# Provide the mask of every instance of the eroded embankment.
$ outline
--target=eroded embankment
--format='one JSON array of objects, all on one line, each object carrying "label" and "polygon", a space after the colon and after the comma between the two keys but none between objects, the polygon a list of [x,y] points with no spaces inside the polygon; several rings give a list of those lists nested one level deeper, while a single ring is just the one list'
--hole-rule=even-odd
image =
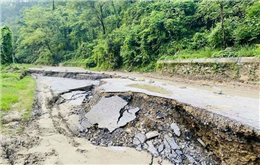
[{"label": "eroded embankment", "polygon": [[110,93],[104,92],[99,89],[95,89],[91,95],[91,99],[86,102],[84,111],[80,115],[80,125],[78,125],[78,130],[80,135],[87,138],[93,145],[112,146],[125,146],[147,151],[154,157],[160,157],[168,160],[172,163],[180,163],[186,164],[190,163],[203,164],[232,164],[236,163],[241,164],[255,164],[259,163],[259,140],[259,133],[254,128],[243,125],[226,117],[207,111],[206,109],[196,108],[190,105],[180,103],[174,100],[134,92]]},{"label": "eroded embankment", "polygon": [[[145,150],[155,157],[160,157],[168,160],[172,163],[189,164],[187,163],[206,164],[256,164],[260,163],[260,137],[259,132],[253,128],[239,123],[228,118],[211,112],[201,108],[197,108],[187,104],[180,103],[172,99],[165,98],[148,95],[143,93],[129,92],[107,93],[100,89],[91,88],[91,91],[82,105],[83,109],[79,114],[79,124],[77,126],[77,131],[82,137],[86,137],[92,144],[106,146],[122,146],[133,147],[139,150]],[[103,74],[99,74],[97,80]]]},{"label": "eroded embankment", "polygon": [[[118,96],[127,102],[127,107],[120,109],[120,116],[123,116],[125,111],[129,111],[129,109],[140,108],[136,113],[136,118],[130,121],[126,125],[120,126],[116,129],[110,131],[111,127],[107,126],[108,129],[104,128],[98,128],[100,123],[92,123],[94,126],[90,126],[84,121],[88,119],[88,115],[83,116],[81,125],[86,128],[86,132],[81,136],[85,136],[94,144],[108,146],[112,145],[119,146],[127,146],[136,148],[138,150],[145,150],[149,152],[155,157],[161,157],[175,163],[190,164],[188,163],[205,164],[255,164],[259,163],[259,155],[260,151],[259,146],[259,133],[257,136],[254,131],[250,129],[219,115],[200,109],[195,108],[189,105],[182,104],[170,99],[161,98],[140,93],[104,93],[96,91],[94,94],[93,105],[99,104],[97,100],[105,98],[109,98]],[[93,107],[89,112],[93,111]]]}]

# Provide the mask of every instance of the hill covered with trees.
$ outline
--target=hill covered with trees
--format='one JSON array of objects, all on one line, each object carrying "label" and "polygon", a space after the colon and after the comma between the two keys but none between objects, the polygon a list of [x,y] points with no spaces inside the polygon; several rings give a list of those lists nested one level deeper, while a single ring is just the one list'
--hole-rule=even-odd
[{"label": "hill covered with trees", "polygon": [[71,61],[85,62],[91,67],[98,67],[104,69],[111,69],[126,68],[130,70],[138,68],[153,68],[158,59],[192,58],[209,57],[252,56],[260,55],[260,1],[202,1],[77,1],[21,2],[2,2],[2,25],[9,26],[13,34],[13,45],[12,47],[16,62],[25,63],[31,63],[50,64]]}]

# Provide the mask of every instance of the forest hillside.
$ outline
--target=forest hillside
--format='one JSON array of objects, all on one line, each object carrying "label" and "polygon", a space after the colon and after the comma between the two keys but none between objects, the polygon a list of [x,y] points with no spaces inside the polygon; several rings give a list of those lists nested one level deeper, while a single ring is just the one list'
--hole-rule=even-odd
[{"label": "forest hillside", "polygon": [[[249,56],[258,56],[260,52],[260,1],[201,1],[46,1],[48,2],[40,1],[5,1],[1,2],[1,13],[2,17],[1,22],[2,29],[1,50],[1,58],[6,60],[1,63],[9,63],[13,60],[19,63],[30,63],[43,64],[47,65],[60,63],[66,61],[87,63],[88,67],[95,67],[103,69],[115,69],[124,68],[129,70],[141,68],[153,68],[157,60],[162,59],[197,58],[226,57]],[[10,39],[3,40],[4,36]]]}]

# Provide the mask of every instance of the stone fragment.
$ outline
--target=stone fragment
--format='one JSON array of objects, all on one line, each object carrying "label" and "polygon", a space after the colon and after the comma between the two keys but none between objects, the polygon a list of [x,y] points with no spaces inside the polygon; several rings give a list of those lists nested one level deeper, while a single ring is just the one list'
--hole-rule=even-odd
[{"label": "stone fragment", "polygon": [[157,131],[154,131],[146,133],[146,136],[147,140],[151,139],[160,135],[159,134]]},{"label": "stone fragment", "polygon": [[171,157],[173,158],[177,158],[178,154],[174,151],[172,151]]},{"label": "stone fragment", "polygon": [[156,148],[154,146],[151,140],[149,141],[147,141],[148,148],[147,149],[154,157],[158,157],[159,155]]},{"label": "stone fragment", "polygon": [[81,134],[82,133],[84,132],[84,128],[81,126],[83,125],[77,124],[78,130]]},{"label": "stone fragment", "polygon": [[160,144],[158,148],[158,152],[161,153],[164,149],[164,144],[162,144],[164,143]]},{"label": "stone fragment", "polygon": [[176,150],[175,152],[179,155],[182,155],[184,153],[180,150]]},{"label": "stone fragment", "polygon": [[180,129],[176,123],[172,123],[171,126],[170,126],[173,131],[174,131],[175,135],[179,136],[178,137],[182,134],[181,133]]},{"label": "stone fragment", "polygon": [[206,147],[206,145],[200,138],[196,139],[198,140],[200,144],[204,147]]},{"label": "stone fragment", "polygon": [[121,118],[119,119],[118,126],[119,127],[126,125],[127,123],[135,119],[136,117],[135,113],[136,115],[136,111],[137,113],[140,109],[138,108],[133,108],[135,109],[131,109],[129,110],[124,112]]},{"label": "stone fragment", "polygon": [[141,144],[140,140],[135,137],[133,139],[133,144],[137,146]]},{"label": "stone fragment", "polygon": [[171,150],[173,150],[180,149],[180,148],[176,143],[174,139],[175,138],[171,138],[167,135],[165,135],[164,138],[164,146],[165,144],[166,148],[169,148],[169,146]]},{"label": "stone fragment", "polygon": [[21,116],[18,111],[12,111],[2,117],[1,120],[3,124],[6,124],[11,122],[20,121],[21,120]]},{"label": "stone fragment", "polygon": [[136,78],[130,77],[128,77],[129,80],[136,81]]},{"label": "stone fragment", "polygon": [[149,147],[147,143],[144,143],[143,146],[144,149],[148,149],[148,147]]},{"label": "stone fragment", "polygon": [[138,146],[137,144],[136,150],[141,151],[142,149],[141,144],[139,144]]},{"label": "stone fragment", "polygon": [[193,157],[187,154],[185,155],[188,160],[190,164],[192,164],[196,163],[196,162]]},{"label": "stone fragment", "polygon": [[121,98],[117,96],[113,96],[108,98],[102,97],[100,101],[94,106],[93,107],[85,116],[89,123],[93,125],[98,123],[98,127],[101,128],[106,128],[111,132],[118,128],[118,122],[120,115],[120,111],[123,107],[127,105],[127,102]]},{"label": "stone fragment", "polygon": [[83,101],[87,93],[84,91],[71,91],[73,92],[66,93],[60,96],[63,98],[67,101],[71,103],[72,104],[78,105],[82,104]]},{"label": "stone fragment", "polygon": [[176,163],[181,163],[182,161],[181,155],[180,157],[179,155],[175,158],[170,159]]},{"label": "stone fragment", "polygon": [[214,86],[212,89],[213,91],[213,93],[220,94],[222,94],[222,89],[219,87]]},{"label": "stone fragment", "polygon": [[136,133],[135,138],[134,136],[134,141],[135,139],[137,140],[141,143],[138,144],[143,144],[146,140],[146,136],[144,134],[140,133]]}]

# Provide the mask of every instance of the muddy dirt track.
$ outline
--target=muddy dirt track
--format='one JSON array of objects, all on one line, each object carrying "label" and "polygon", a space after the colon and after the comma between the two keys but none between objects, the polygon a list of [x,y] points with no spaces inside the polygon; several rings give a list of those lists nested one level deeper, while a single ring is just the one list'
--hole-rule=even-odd
[{"label": "muddy dirt track", "polygon": [[[204,164],[259,164],[260,144],[258,100],[254,94],[249,97],[233,96],[226,93],[221,95],[209,90],[193,88],[187,85],[165,84],[166,80],[162,82],[156,82],[152,79],[146,80],[142,77],[136,78],[122,75],[108,74],[94,72],[90,73],[80,68],[56,68],[33,69],[32,74],[37,79],[37,88],[32,120],[26,123],[16,123],[15,127],[22,127],[23,131],[20,135],[2,135],[1,140],[2,151],[1,158],[1,164]],[[14,127],[14,121],[10,120],[9,127]],[[204,98],[196,99],[199,95]]]}]

